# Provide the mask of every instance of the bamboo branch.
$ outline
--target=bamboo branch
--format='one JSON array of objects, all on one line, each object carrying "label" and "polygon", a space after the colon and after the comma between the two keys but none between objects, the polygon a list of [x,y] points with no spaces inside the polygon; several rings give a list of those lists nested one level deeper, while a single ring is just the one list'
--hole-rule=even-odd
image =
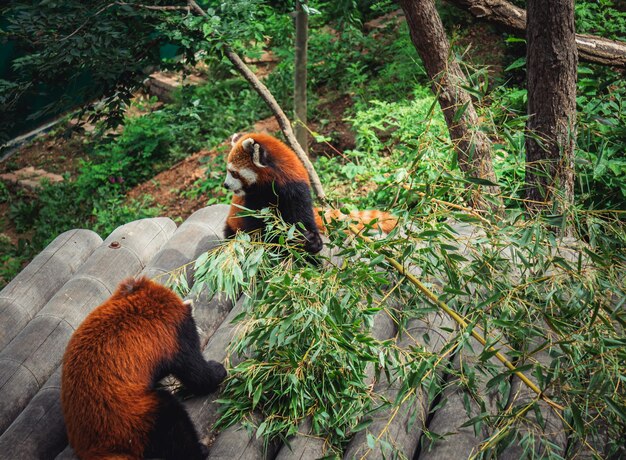
[{"label": "bamboo branch", "polygon": [[[468,324],[466,320],[442,301],[412,274],[408,272],[397,260],[383,253],[386,260],[392,266],[403,276],[413,284],[435,305],[449,316],[464,330],[468,328]],[[540,398],[556,410],[563,411],[564,407],[552,400],[544,394],[540,388],[521,372],[499,351],[493,346],[488,346],[487,351],[494,353],[496,358],[500,361],[529,388]],[[487,340],[472,327],[470,334],[485,347],[487,343]],[[350,230],[357,236],[369,243],[373,242],[358,229],[351,225]]]},{"label": "bamboo branch", "polygon": [[[311,185],[316,196],[323,202],[326,197],[320,179],[308,157],[296,139],[289,120],[282,109],[269,90],[247,66],[237,53],[232,50],[229,46],[224,46],[224,53],[242,76],[247,80],[268,106],[277,120],[282,131],[285,136],[288,143],[302,162],[307,170],[309,174]],[[207,13],[193,0],[188,0],[188,4],[193,11],[202,16],[207,17]]]}]

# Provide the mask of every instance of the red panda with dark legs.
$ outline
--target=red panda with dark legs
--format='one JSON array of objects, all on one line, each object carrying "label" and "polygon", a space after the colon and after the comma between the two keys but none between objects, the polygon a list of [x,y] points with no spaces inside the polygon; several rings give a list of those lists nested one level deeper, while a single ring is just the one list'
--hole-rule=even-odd
[{"label": "red panda with dark legs", "polygon": [[183,301],[169,289],[145,278],[125,280],[108,300],[91,312],[71,337],[63,358],[61,393],[62,408],[70,444],[80,459],[141,459],[146,456],[170,459],[205,459],[209,450],[200,443],[194,427],[182,404],[168,391],[155,389],[156,382],[172,373],[194,394],[205,394],[215,391],[226,376],[226,371],[220,363],[205,360],[201,354],[199,338],[189,303]]},{"label": "red panda with dark legs", "polygon": [[284,221],[290,224],[300,223],[304,226],[305,250],[313,254],[318,252],[324,247],[319,233],[325,231],[324,219],[351,219],[359,222],[359,228],[376,220],[376,225],[384,234],[389,232],[397,225],[397,219],[388,213],[379,211],[354,211],[347,216],[336,210],[321,210],[312,206],[310,181],[308,173],[294,151],[274,137],[266,134],[256,133],[232,136],[232,147],[227,160],[227,175],[223,186],[233,191],[233,197],[225,228],[225,237],[232,237],[238,230],[249,232],[264,228],[264,224],[260,219],[250,216],[241,216],[241,207],[253,210],[258,210],[268,207],[275,207]]}]

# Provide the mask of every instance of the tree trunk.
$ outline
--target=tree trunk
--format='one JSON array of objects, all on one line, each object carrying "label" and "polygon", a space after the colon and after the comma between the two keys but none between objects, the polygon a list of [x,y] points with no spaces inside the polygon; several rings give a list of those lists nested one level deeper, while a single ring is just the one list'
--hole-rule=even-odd
[{"label": "tree trunk", "polygon": [[[519,32],[526,30],[526,11],[504,0],[446,0],[449,2],[466,9],[477,18],[484,18],[504,27]],[[580,58],[590,62],[607,65],[626,67],[626,43],[590,35],[576,34],[576,44]]]},{"label": "tree trunk", "polygon": [[574,14],[574,0],[528,0],[527,53],[528,114],[526,142],[526,187],[527,208],[532,214],[555,203],[557,212],[562,212],[573,200],[574,173],[573,164],[575,134],[576,106],[577,51],[575,39]]},{"label": "tree trunk", "polygon": [[[459,167],[467,176],[485,179],[495,183],[496,179],[491,158],[491,143],[488,138],[479,128],[478,117],[469,95],[462,87],[468,84],[458,63],[451,59],[450,47],[441,20],[435,7],[434,0],[400,0],[400,4],[405,14],[409,28],[412,41],[422,60],[429,76],[433,82],[432,90],[437,96],[445,118],[458,158]],[[488,204],[477,191],[472,198],[474,206],[483,209],[499,207]],[[494,194],[498,192],[498,186],[484,186],[485,190]]]},{"label": "tree trunk", "polygon": [[308,154],[307,110],[307,56],[308,34],[308,15],[302,6],[307,0],[296,0],[295,27],[296,34],[295,41],[295,60],[294,93],[295,135],[304,152]]}]

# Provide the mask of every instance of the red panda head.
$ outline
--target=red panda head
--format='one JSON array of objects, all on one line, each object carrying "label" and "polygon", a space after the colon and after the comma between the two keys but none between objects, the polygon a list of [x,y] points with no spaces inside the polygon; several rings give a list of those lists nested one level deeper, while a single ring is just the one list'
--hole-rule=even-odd
[{"label": "red panda head", "polygon": [[251,186],[274,183],[280,187],[290,182],[305,182],[309,185],[309,177],[304,167],[293,151],[279,140],[269,135],[256,133],[258,134],[235,134],[231,139],[232,147],[227,159],[227,174],[224,185],[227,189],[231,189],[236,196],[244,196]]}]

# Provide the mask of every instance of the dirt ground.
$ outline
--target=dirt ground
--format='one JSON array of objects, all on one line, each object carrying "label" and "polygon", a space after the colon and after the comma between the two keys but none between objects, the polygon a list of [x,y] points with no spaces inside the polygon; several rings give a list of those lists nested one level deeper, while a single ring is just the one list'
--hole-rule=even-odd
[{"label": "dirt ground", "polygon": [[162,214],[173,219],[184,219],[198,209],[202,208],[208,200],[204,194],[197,197],[189,197],[182,192],[191,189],[195,182],[206,174],[206,167],[201,159],[218,154],[214,151],[202,150],[177,163],[170,168],[158,174],[153,178],[131,189],[127,195],[129,199],[138,199],[145,195],[151,196],[156,204],[163,208]]}]

